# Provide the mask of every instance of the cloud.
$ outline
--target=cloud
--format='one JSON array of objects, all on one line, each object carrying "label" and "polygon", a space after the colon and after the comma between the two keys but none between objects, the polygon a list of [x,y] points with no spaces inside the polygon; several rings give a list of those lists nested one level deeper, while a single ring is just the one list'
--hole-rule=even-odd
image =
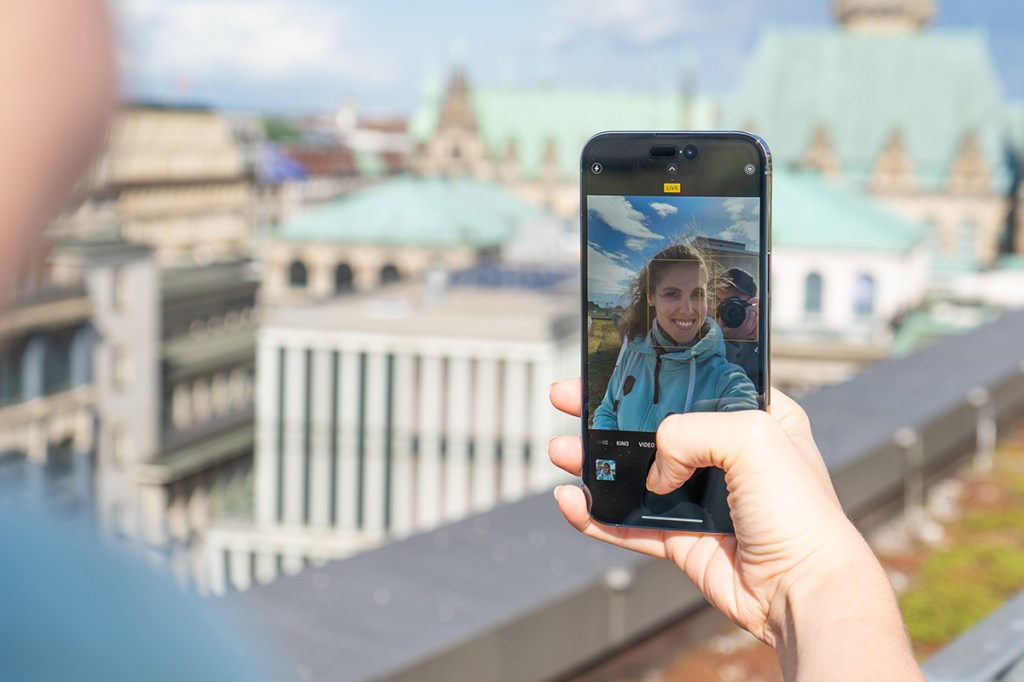
[{"label": "cloud", "polygon": [[581,41],[608,40],[631,48],[663,45],[681,37],[697,35],[709,23],[710,17],[704,3],[693,0],[558,0],[548,13],[548,24],[551,28],[547,37],[547,43],[554,48],[564,47]]},{"label": "cloud", "polygon": [[396,78],[397,64],[382,46],[376,46],[348,7],[339,3],[326,3],[303,0],[119,0],[115,6],[121,30],[121,53],[125,62],[123,66],[131,79],[163,81],[178,79],[228,79],[253,83],[284,83],[292,80],[317,78],[326,84],[365,85]]},{"label": "cloud", "polygon": [[635,277],[637,273],[624,265],[626,258],[620,254],[613,254],[602,250],[592,243],[588,243],[588,289],[591,293],[598,294],[619,296],[626,293],[631,282]]},{"label": "cloud", "polygon": [[588,211],[593,212],[611,228],[632,238],[634,243],[643,243],[649,240],[660,240],[665,238],[649,230],[644,223],[646,219],[645,215],[634,208],[623,196],[593,196],[588,198]]},{"label": "cloud", "polygon": [[723,203],[723,208],[734,220],[738,219],[743,212],[750,206],[750,198],[727,198]]},{"label": "cloud", "polygon": [[750,244],[756,244],[760,236],[759,232],[760,228],[757,213],[759,205],[759,200],[755,198],[732,198],[726,200],[723,205],[724,210],[729,214],[731,224],[720,233],[720,238]]},{"label": "cloud", "polygon": [[649,206],[658,213],[660,217],[664,218],[671,214],[675,214],[678,213],[678,208],[670,204],[659,202],[651,202]]}]

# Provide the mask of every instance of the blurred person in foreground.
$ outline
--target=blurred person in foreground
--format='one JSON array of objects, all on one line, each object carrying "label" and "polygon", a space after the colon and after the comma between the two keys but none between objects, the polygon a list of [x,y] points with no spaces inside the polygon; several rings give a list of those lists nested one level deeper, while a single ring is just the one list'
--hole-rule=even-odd
[{"label": "blurred person in foreground", "polygon": [[[0,674],[1,680],[259,680],[267,674],[254,673],[253,652],[245,652],[226,623],[193,597],[185,595],[134,557],[101,545],[96,539],[79,537],[59,520],[26,509],[12,498],[0,500],[0,638],[4,645]],[[70,190],[101,145],[116,99],[116,81],[109,18],[100,0],[16,0],[0,3],[0,282],[0,306],[10,301],[19,263],[31,252],[46,222],[63,207]]]},{"label": "blurred person in foreground", "polygon": [[[729,413],[691,413],[668,416],[659,426],[656,438],[657,454],[647,480],[647,489],[665,495],[685,482],[697,468],[715,466],[724,470],[736,535],[714,535],[606,526],[591,520],[582,488],[562,484],[553,491],[562,513],[576,529],[599,540],[674,562],[717,609],[777,651],[785,679],[813,682],[834,681],[925,680],[914,659],[889,580],[863,537],[845,515],[813,438],[807,416],[795,402],[778,391],[772,391],[770,413],[752,410]],[[555,465],[579,477],[582,455],[580,437],[561,436],[549,441],[549,454]],[[551,402],[562,411],[578,417],[581,411],[581,386],[577,379],[552,384]]]}]

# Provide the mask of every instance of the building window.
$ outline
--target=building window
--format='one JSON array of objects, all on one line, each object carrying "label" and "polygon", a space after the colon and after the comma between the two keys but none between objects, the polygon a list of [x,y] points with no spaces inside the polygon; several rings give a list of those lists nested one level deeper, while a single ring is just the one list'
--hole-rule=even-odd
[{"label": "building window", "polygon": [[0,406],[17,403],[23,401],[23,379],[22,358],[24,350],[24,342],[8,344],[0,353]]},{"label": "building window", "polygon": [[211,415],[210,386],[207,379],[196,379],[192,386],[192,407],[193,423],[200,424],[209,421]]},{"label": "building window", "polygon": [[296,260],[289,267],[289,286],[292,288],[305,288],[307,285],[307,268],[303,262]]},{"label": "building window", "polygon": [[337,266],[335,270],[335,294],[344,294],[351,293],[354,289],[354,274],[351,267],[347,263],[342,263]]},{"label": "building window", "polygon": [[64,331],[46,337],[45,344],[45,360],[43,368],[44,380],[44,394],[48,395],[68,389],[71,385],[71,362],[72,344],[74,336],[74,331]]},{"label": "building window", "polygon": [[231,373],[229,381],[230,403],[232,409],[242,409],[248,405],[249,399],[248,399],[246,382],[247,382],[246,370],[242,368],[235,368]]},{"label": "building window", "polygon": [[978,229],[976,221],[970,217],[966,217],[958,223],[956,239],[956,253],[973,260],[977,251],[977,235]]},{"label": "building window", "polygon": [[110,426],[109,437],[110,460],[114,466],[120,466],[125,462],[128,455],[129,446],[129,438],[121,424],[116,423]]},{"label": "building window", "polygon": [[874,313],[875,291],[875,281],[869,274],[859,274],[856,280],[854,288],[854,312],[857,317],[869,317]]},{"label": "building window", "polygon": [[228,379],[224,373],[219,373],[214,375],[211,381],[210,390],[211,395],[210,400],[212,414],[215,416],[223,415],[230,411],[230,399]]},{"label": "building window", "polygon": [[402,278],[397,267],[392,264],[387,264],[381,268],[380,275],[380,285],[386,285],[397,282]]},{"label": "building window", "polygon": [[125,391],[129,389],[133,378],[131,369],[130,354],[126,349],[120,346],[114,346],[112,350],[112,375],[113,385],[116,390]]},{"label": "building window", "polygon": [[174,428],[179,429],[187,428],[192,422],[192,396],[190,387],[186,385],[179,385],[174,388],[172,395],[172,402],[171,421]]},{"label": "building window", "polygon": [[119,312],[124,311],[128,303],[128,288],[126,280],[126,275],[123,266],[116,266],[113,271],[112,280],[111,303],[114,311]]},{"label": "building window", "polygon": [[820,316],[822,309],[822,295],[823,283],[821,275],[817,273],[809,273],[805,280],[805,294],[804,311],[806,316],[813,317]]}]

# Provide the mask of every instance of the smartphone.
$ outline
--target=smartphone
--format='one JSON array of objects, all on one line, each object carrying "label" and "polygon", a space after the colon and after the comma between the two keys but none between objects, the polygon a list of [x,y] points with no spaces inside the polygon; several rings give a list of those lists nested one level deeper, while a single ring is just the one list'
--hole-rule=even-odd
[{"label": "smartphone", "polygon": [[589,497],[591,517],[604,524],[713,533],[733,533],[723,472],[716,468],[700,469],[683,486],[666,495],[647,492],[645,482],[655,454],[655,433],[663,418],[680,412],[766,409],[769,383],[769,344],[771,156],[766,143],[752,133],[731,131],[655,132],[603,132],[589,139],[581,155],[581,245],[583,321],[583,483]]}]

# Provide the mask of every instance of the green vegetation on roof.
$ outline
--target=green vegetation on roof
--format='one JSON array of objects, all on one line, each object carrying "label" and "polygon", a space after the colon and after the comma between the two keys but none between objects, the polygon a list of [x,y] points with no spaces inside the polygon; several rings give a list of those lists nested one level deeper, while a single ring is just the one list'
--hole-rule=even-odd
[{"label": "green vegetation on roof", "polygon": [[480,249],[499,245],[512,237],[521,223],[546,217],[542,210],[521,200],[494,184],[468,178],[422,178],[403,176],[380,183],[329,203],[282,225],[279,231],[279,239],[286,241],[415,246],[434,248],[466,247]]},{"label": "green vegetation on roof", "polygon": [[814,172],[795,172],[777,168],[773,175],[772,233],[775,246],[788,247],[867,250],[906,253],[926,238],[927,229],[923,224],[912,222],[898,215],[848,182],[829,180]]},{"label": "green vegetation on roof", "polygon": [[895,130],[900,132],[922,190],[937,189],[945,183],[955,156],[967,135],[975,135],[987,164],[995,192],[1005,191],[1009,185],[1004,153],[1008,138],[1006,105],[984,34],[978,31],[930,29],[914,33],[872,34],[836,28],[770,28],[763,32],[725,109],[725,126],[750,127],[768,141],[776,161],[784,165],[799,162],[809,150],[818,130],[823,128],[844,172],[860,182],[869,177]]}]

